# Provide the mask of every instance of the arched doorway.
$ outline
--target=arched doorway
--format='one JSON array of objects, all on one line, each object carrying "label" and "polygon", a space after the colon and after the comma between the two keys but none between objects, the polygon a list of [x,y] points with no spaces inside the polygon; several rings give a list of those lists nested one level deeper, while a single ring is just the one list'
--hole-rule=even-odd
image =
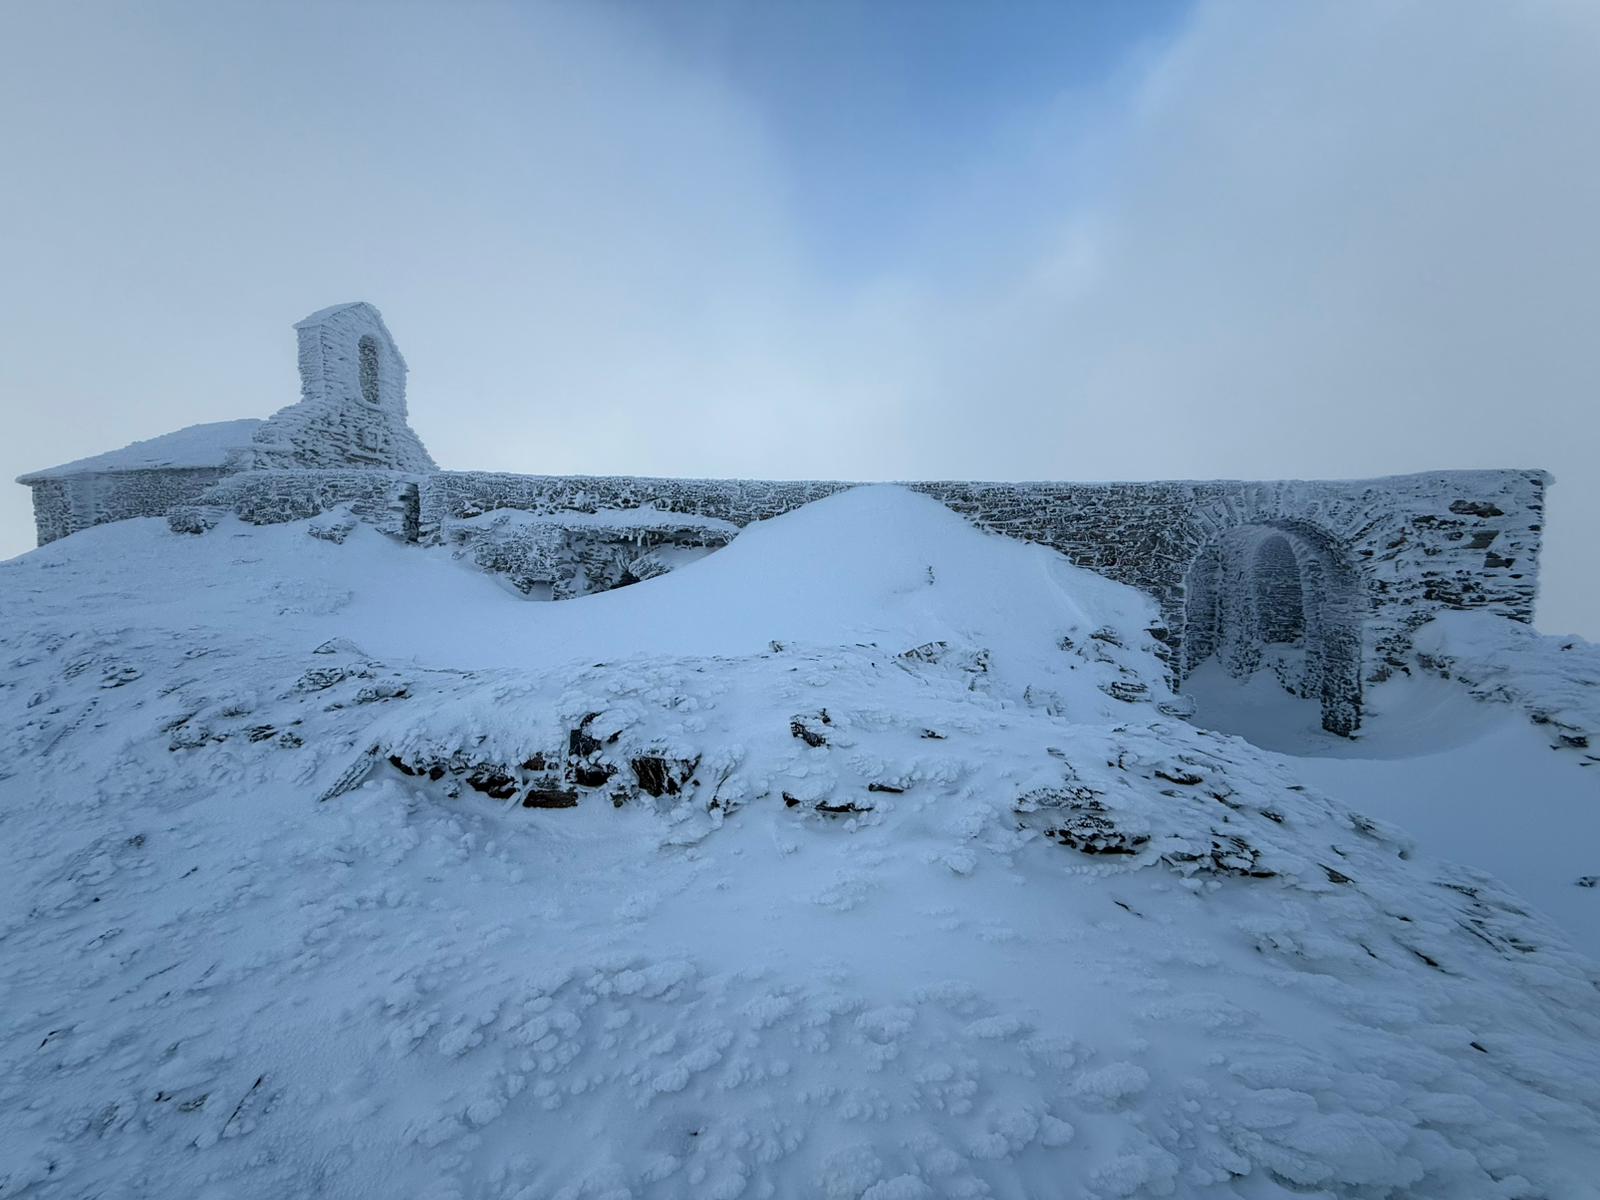
[{"label": "arched doorway", "polygon": [[1335,538],[1309,523],[1285,521],[1240,526],[1218,536],[1202,548],[1185,575],[1181,681],[1207,658],[1215,658],[1229,674],[1242,679],[1269,668],[1290,693],[1321,701],[1323,728],[1345,736],[1358,729],[1361,713],[1361,651],[1365,593],[1349,554]]}]

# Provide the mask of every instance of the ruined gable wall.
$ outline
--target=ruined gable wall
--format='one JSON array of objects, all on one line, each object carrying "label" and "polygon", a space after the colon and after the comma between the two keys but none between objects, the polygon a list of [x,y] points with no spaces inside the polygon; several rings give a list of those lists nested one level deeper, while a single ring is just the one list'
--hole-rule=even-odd
[{"label": "ruined gable wall", "polygon": [[[359,303],[297,325],[302,401],[278,411],[256,433],[252,443],[236,460],[243,469],[364,468],[418,472],[437,470],[436,465],[406,420],[405,384],[406,366],[374,307]],[[374,404],[363,393],[360,344],[363,337],[370,337],[377,350],[378,401]]]}]

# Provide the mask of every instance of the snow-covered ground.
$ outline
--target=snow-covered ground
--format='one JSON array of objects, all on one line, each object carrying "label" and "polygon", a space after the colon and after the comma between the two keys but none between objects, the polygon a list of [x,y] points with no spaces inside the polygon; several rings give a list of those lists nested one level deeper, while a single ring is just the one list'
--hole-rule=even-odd
[{"label": "snow-covered ground", "polygon": [[1489,871],[1558,923],[1577,946],[1600,960],[1600,775],[1576,750],[1553,750],[1546,730],[1532,723],[1520,705],[1479,701],[1457,683],[1428,676],[1399,677],[1370,691],[1367,726],[1355,740],[1333,737],[1320,730],[1320,708],[1314,701],[1292,698],[1266,671],[1241,685],[1207,662],[1188,686],[1198,702],[1196,721],[1292,756],[1295,774],[1327,794],[1401,825],[1432,853]]},{"label": "snow-covered ground", "polygon": [[[549,605],[525,602],[445,551],[395,545],[364,526],[336,545],[294,526],[224,525],[195,538],[146,520],[92,528],[0,567],[0,956],[0,1196],[837,1197],[1318,1196],[1591,1197],[1600,1174],[1600,968],[1575,947],[1573,914],[1441,855],[1486,861],[1416,826],[1430,805],[1395,781],[1416,763],[1473,777],[1480,747],[1542,798],[1505,804],[1503,827],[1558,843],[1587,828],[1537,770],[1574,761],[1481,715],[1515,710],[1464,698],[1461,719],[1486,722],[1457,745],[1431,721],[1426,757],[1289,757],[1176,718],[1148,632],[1153,604],[1042,549],[982,534],[932,501],[891,487],[844,493],[753,528],[704,561],[622,590]],[[1381,748],[1386,713],[1356,746]]]}]

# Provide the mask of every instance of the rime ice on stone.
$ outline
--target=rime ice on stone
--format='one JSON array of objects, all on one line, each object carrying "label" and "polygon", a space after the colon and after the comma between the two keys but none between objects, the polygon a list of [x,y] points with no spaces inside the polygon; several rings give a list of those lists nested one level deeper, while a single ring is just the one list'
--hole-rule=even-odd
[{"label": "rime ice on stone", "polygon": [[548,599],[560,599],[607,590],[660,575],[729,543],[740,529],[730,521],[645,508],[614,512],[535,514],[503,509],[450,523],[441,536],[482,569],[503,576],[523,594]]},{"label": "rime ice on stone", "polygon": [[[916,482],[906,486],[933,497],[986,530],[1053,547],[1070,560],[1157,597],[1165,620],[1161,633],[1176,680],[1218,650],[1235,674],[1270,664],[1290,690],[1321,700],[1326,729],[1346,735],[1359,727],[1364,686],[1410,666],[1411,632],[1440,610],[1476,610],[1532,622],[1547,475],[1536,470],[1434,472],[1352,481],[1162,481],[1127,483]],[[481,472],[437,472],[420,481],[417,525],[424,542],[448,540],[456,522],[500,509],[549,514],[653,510],[720,519],[741,527],[797,508],[852,485],[835,481],[701,480],[629,477],[560,477]]]},{"label": "rime ice on stone", "polygon": [[[364,301],[325,308],[296,324],[302,398],[265,421],[247,419],[194,426],[110,452],[20,477],[18,481],[32,488],[39,545],[97,524],[131,518],[167,515],[202,498],[215,484],[238,472],[289,468],[321,471],[357,469],[419,473],[438,469],[406,421],[405,363],[377,309]],[[206,527],[205,516],[186,512],[177,523],[190,529]],[[321,485],[310,490],[326,495],[331,489]]]},{"label": "rime ice on stone", "polygon": [[254,418],[196,425],[134,443],[126,447],[22,476],[17,481],[31,488],[38,540],[41,545],[81,529],[110,521],[165,514],[175,506],[194,500],[235,468],[233,460],[263,422]]},{"label": "rime ice on stone", "polygon": [[[1434,472],[1357,481],[1062,483],[923,482],[907,484],[992,532],[1049,546],[1081,566],[1140,589],[1160,602],[1161,622],[1154,630],[1176,684],[1212,655],[1236,675],[1270,667],[1288,690],[1320,700],[1326,729],[1349,735],[1360,723],[1364,687],[1413,664],[1413,633],[1441,611],[1475,611],[1532,623],[1547,476],[1538,470]],[[40,544],[104,521],[165,514],[174,530],[201,534],[227,514],[258,525],[320,518],[314,532],[337,541],[362,522],[409,544],[448,545],[531,596],[563,598],[645,579],[724,544],[739,529],[852,487],[846,482],[583,477],[440,471],[406,422],[405,363],[376,308],[357,301],[324,309],[296,324],[303,396],[264,422],[233,422],[196,428],[21,479],[33,487]],[[1116,698],[1143,703],[1137,690],[1124,687]]]},{"label": "rime ice on stone", "polygon": [[258,431],[238,465],[247,469],[288,468],[332,469],[362,467],[412,472],[434,471],[437,466],[407,423],[405,392],[406,365],[376,307],[362,301],[325,308],[296,324],[302,400],[277,412]]},{"label": "rime ice on stone", "polygon": [[1269,666],[1289,692],[1322,701],[1325,728],[1346,735],[1358,726],[1361,697],[1361,633],[1366,604],[1349,550],[1326,531],[1303,521],[1281,520],[1232,528],[1206,543],[1184,577],[1183,676],[1213,655],[1233,676],[1243,678]]}]

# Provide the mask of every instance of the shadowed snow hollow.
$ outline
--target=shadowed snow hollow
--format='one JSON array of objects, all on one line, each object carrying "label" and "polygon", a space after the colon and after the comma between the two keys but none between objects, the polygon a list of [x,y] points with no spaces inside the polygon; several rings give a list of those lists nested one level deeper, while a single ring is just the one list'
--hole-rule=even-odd
[{"label": "shadowed snow hollow", "polygon": [[671,575],[591,598],[531,605],[449,557],[358,531],[338,546],[286,527],[221,526],[205,539],[171,535],[151,521],[101,527],[0,567],[1,767],[0,1196],[695,1197],[1590,1197],[1600,1172],[1600,1021],[1595,966],[1491,878],[1425,857],[1399,832],[1306,789],[1285,759],[1168,717],[1149,601],[1040,549],[981,534],[928,499],[880,487],[844,494],[745,531],[727,548]]}]

